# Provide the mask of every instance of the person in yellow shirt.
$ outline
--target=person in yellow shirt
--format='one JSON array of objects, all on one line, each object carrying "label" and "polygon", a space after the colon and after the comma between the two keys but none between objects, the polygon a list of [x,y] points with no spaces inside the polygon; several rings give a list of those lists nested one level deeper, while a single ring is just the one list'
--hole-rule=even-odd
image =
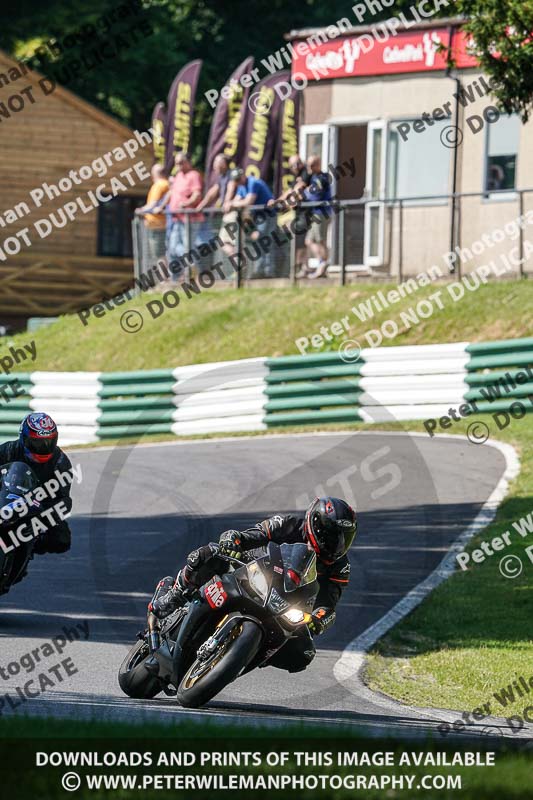
[{"label": "person in yellow shirt", "polygon": [[144,216],[144,222],[148,255],[150,265],[154,265],[159,259],[164,257],[165,251],[166,217],[164,211],[166,197],[170,187],[164,167],[155,163],[151,170],[152,185],[149,191],[145,205],[135,210],[135,214]]}]

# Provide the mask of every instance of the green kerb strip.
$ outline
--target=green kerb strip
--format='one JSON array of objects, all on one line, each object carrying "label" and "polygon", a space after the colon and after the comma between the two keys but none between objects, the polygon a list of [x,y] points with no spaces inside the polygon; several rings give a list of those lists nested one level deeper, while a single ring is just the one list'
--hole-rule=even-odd
[{"label": "green kerb strip", "polygon": [[332,406],[356,406],[358,401],[359,394],[348,394],[344,395],[338,394],[333,394],[315,397],[303,397],[287,398],[267,402],[264,409],[268,412],[279,411],[294,409],[311,409]]},{"label": "green kerb strip", "polygon": [[143,384],[136,383],[130,384],[123,383],[106,385],[98,392],[98,396],[102,398],[137,396],[142,395],[167,395],[173,398],[173,387],[175,380],[165,382],[158,382]]},{"label": "green kerb strip", "polygon": [[343,393],[352,392],[362,393],[364,391],[360,387],[360,378],[348,379],[342,380],[322,380],[315,382],[311,381],[307,382],[293,382],[277,385],[270,385],[265,388],[264,392],[269,398],[292,397],[304,397],[308,395],[329,394],[339,392]]},{"label": "green kerb strip", "polygon": [[122,425],[110,426],[100,429],[98,433],[99,438],[103,439],[108,438],[137,438],[142,439],[143,436],[154,434],[163,434],[172,432],[172,424],[140,424],[138,425]]},{"label": "green kerb strip", "polygon": [[515,353],[523,351],[529,351],[531,357],[533,354],[533,337],[510,340],[505,340],[482,343],[474,343],[470,344],[465,348],[466,352],[479,355],[491,353],[495,353],[510,352]]},{"label": "green kerb strip", "polygon": [[467,374],[464,379],[469,386],[484,386],[491,385],[500,380],[507,382],[510,377],[513,381],[518,375],[522,376],[527,375],[522,367],[517,369],[511,369],[504,371],[493,372],[475,373]]},{"label": "green kerb strip", "polygon": [[291,413],[269,414],[263,420],[267,427],[274,427],[280,425],[289,425],[306,424],[325,423],[342,422],[363,421],[355,408],[348,409],[342,409]]},{"label": "green kerb strip", "polygon": [[104,373],[100,373],[100,380],[104,385],[125,383],[129,385],[139,383],[165,381],[174,383],[173,371],[169,369],[155,369],[157,370]]},{"label": "green kerb strip", "polygon": [[359,362],[355,365],[345,364],[341,362],[336,365],[306,368],[304,361],[302,368],[298,369],[275,370],[267,375],[265,381],[269,384],[300,380],[319,380],[325,378],[333,378],[345,376],[352,377],[359,375],[362,366]]},{"label": "green kerb strip", "polygon": [[519,352],[509,351],[507,352],[499,352],[492,355],[476,356],[471,358],[466,367],[469,372],[481,369],[488,369],[494,367],[514,367],[522,365],[527,366],[533,362],[533,353],[529,352]]},{"label": "green kerb strip", "polygon": [[169,422],[170,424],[173,420],[174,407],[171,409],[163,410],[159,409],[103,412],[98,421],[100,426],[99,435],[104,431],[105,426],[111,426],[117,424],[121,425],[138,424],[144,423],[148,425]]}]

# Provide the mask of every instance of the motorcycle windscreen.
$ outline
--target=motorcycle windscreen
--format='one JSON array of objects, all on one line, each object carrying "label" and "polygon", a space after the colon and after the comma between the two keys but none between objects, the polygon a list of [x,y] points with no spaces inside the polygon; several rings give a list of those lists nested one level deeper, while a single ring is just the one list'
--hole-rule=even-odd
[{"label": "motorcycle windscreen", "polygon": [[21,496],[33,490],[39,485],[35,475],[29,466],[21,462],[15,462],[0,466],[1,495],[4,496],[9,493]]},{"label": "motorcycle windscreen", "polygon": [[284,567],[284,585],[286,591],[293,591],[317,580],[316,561],[316,554],[303,543],[301,544],[281,544],[281,555]]}]

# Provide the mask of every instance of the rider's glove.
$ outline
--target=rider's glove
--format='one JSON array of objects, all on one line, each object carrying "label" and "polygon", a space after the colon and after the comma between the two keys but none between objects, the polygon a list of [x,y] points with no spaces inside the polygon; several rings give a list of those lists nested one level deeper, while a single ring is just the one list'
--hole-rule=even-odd
[{"label": "rider's glove", "polygon": [[239,532],[234,530],[229,530],[221,534],[219,541],[219,554],[236,559],[240,559],[242,555],[242,549],[241,536]]},{"label": "rider's glove", "polygon": [[310,631],[315,637],[323,633],[334,624],[336,617],[336,613],[334,610],[322,607],[314,609],[312,616],[312,621],[307,625]]}]

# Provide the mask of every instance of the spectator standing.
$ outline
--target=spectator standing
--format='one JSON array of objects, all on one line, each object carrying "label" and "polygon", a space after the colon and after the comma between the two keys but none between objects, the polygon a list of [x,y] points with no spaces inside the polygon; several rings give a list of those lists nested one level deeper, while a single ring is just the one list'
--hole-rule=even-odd
[{"label": "spectator standing", "polygon": [[[235,197],[230,201],[231,208],[246,210],[255,205],[266,206],[273,198],[273,194],[265,181],[251,176],[247,177],[242,169],[237,168],[230,171],[230,180],[235,181],[236,185]],[[258,238],[271,235],[276,227],[276,216],[271,211],[251,210],[250,215],[256,231],[252,234],[252,238]],[[258,255],[254,262],[254,270],[250,278],[274,277],[274,266],[270,247],[263,251],[257,246]]]},{"label": "spectator standing", "polygon": [[[175,159],[176,173],[171,187],[168,208],[171,218],[170,230],[168,240],[168,253],[169,269],[176,280],[182,269],[182,265],[178,262],[187,252],[203,243],[206,239],[204,228],[204,217],[202,213],[185,215],[179,211],[189,209],[196,209],[201,200],[203,185],[203,181],[199,171],[193,168],[189,154],[185,152],[177,152]],[[187,216],[189,217],[191,226],[191,241],[187,242]]]},{"label": "spectator standing", "polygon": [[[331,208],[329,205],[313,208],[313,219],[306,236],[306,243],[312,253],[318,260],[318,269],[307,277],[314,278],[325,277],[329,263],[328,259],[327,236]],[[329,175],[321,170],[321,164],[319,156],[310,156],[307,160],[307,169],[310,175],[308,185],[304,192],[304,201],[309,202],[326,202],[332,200]]]},{"label": "spectator standing", "polygon": [[308,272],[307,261],[307,248],[305,239],[309,226],[307,209],[298,208],[297,201],[304,198],[304,191],[309,185],[310,175],[305,164],[299,155],[292,155],[288,163],[290,172],[293,177],[290,187],[275,200],[270,201],[268,205],[274,205],[279,202],[289,201],[291,205],[295,206],[294,230],[296,243],[296,269],[298,278],[307,277]]},{"label": "spectator standing", "polygon": [[152,185],[148,193],[146,204],[134,211],[136,215],[144,216],[144,223],[148,254],[150,265],[154,265],[165,253],[166,218],[163,210],[165,197],[169,190],[169,185],[164,167],[158,164],[153,164],[151,172]]},{"label": "spectator standing", "polygon": [[239,213],[231,208],[231,202],[235,195],[236,185],[235,181],[230,178],[230,160],[225,156],[219,153],[213,161],[213,170],[216,176],[216,181],[208,190],[197,208],[201,210],[219,204],[224,208],[219,236],[222,243],[224,252],[229,256],[234,255],[236,251],[236,242],[237,236],[236,232],[232,236],[232,231],[236,231],[235,225]]}]

